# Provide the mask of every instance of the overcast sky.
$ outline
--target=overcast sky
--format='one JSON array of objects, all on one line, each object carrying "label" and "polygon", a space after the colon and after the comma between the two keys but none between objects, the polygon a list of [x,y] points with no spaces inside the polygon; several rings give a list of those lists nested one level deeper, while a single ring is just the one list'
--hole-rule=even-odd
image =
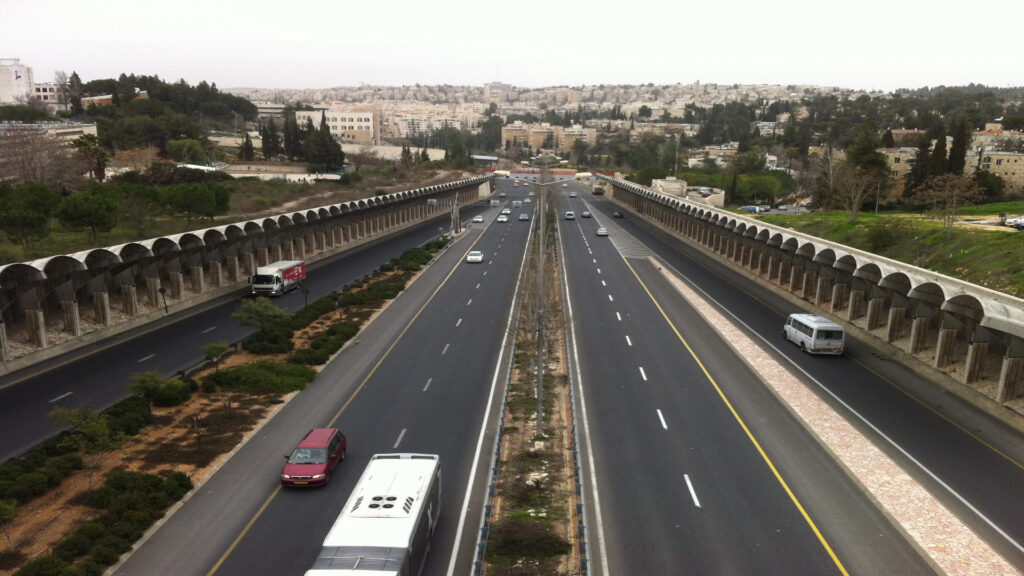
[{"label": "overcast sky", "polygon": [[689,83],[808,84],[882,90],[976,83],[1002,87],[1024,85],[1021,41],[1011,29],[1024,15],[1024,0],[990,0],[964,3],[945,0],[780,0],[773,2],[746,0],[515,1],[499,2],[456,0],[301,0],[295,1],[175,0],[167,3],[148,0],[0,0],[0,58],[17,58],[33,68],[36,82],[51,81],[55,70],[77,71],[83,81],[118,76],[121,72],[158,76],[167,81],[216,82],[219,87],[324,88],[333,86],[435,84],[477,85],[496,80],[523,87],[595,84]]}]

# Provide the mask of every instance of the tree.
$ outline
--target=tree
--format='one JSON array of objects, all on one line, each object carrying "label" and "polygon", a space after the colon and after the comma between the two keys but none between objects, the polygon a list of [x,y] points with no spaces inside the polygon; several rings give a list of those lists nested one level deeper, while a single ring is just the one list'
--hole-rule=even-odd
[{"label": "tree", "polygon": [[302,136],[295,117],[294,112],[286,113],[283,134],[283,145],[285,153],[291,161],[302,156]]},{"label": "tree", "polygon": [[375,164],[381,161],[380,157],[376,153],[371,146],[362,146],[358,151],[350,153],[346,155],[350,165],[354,168],[353,173],[358,174],[361,166],[368,164]]},{"label": "tree", "polygon": [[115,152],[112,161],[117,165],[123,166],[135,171],[140,172],[148,170],[159,156],[159,152],[157,148],[150,146],[150,147],[121,150]]},{"label": "tree", "polygon": [[949,156],[947,164],[947,172],[953,174],[963,174],[966,161],[966,152],[970,137],[968,126],[962,117],[958,117],[954,122],[952,126],[953,137],[949,152]]},{"label": "tree", "polygon": [[205,162],[207,158],[207,153],[202,143],[196,139],[184,139],[180,140],[171,140],[166,143],[167,154],[176,162],[189,163],[198,163]]},{"label": "tree", "polygon": [[931,147],[930,140],[926,137],[921,137],[919,141],[916,153],[914,158],[910,160],[911,167],[905,177],[903,193],[903,197],[907,199],[912,197],[917,188],[921,186],[928,177],[929,160],[931,155]]},{"label": "tree", "polygon": [[239,148],[238,157],[240,160],[251,161],[255,159],[255,151],[252,142],[248,133],[246,132],[244,141]]},{"label": "tree", "polygon": [[240,326],[252,328],[258,331],[288,318],[289,314],[284,310],[278,307],[265,297],[244,300],[232,314],[233,318],[238,322]]},{"label": "tree", "polygon": [[978,186],[982,189],[985,202],[994,202],[1003,198],[1005,187],[1005,181],[998,175],[982,169],[974,171],[973,177]]},{"label": "tree", "polygon": [[407,144],[403,144],[400,155],[399,166],[400,170],[404,173],[408,173],[413,167],[414,163],[411,151]]},{"label": "tree", "polygon": [[83,95],[83,88],[81,80],[77,72],[73,71],[69,79],[68,89],[70,106],[73,117],[79,117],[84,114],[84,110],[82,106],[81,99]]},{"label": "tree", "polygon": [[185,218],[186,228],[190,227],[193,220],[204,217],[212,220],[216,215],[226,213],[230,198],[230,192],[227,188],[220,184],[209,182],[190,182],[168,186],[165,190],[164,195],[166,204],[173,213]]},{"label": "tree", "polygon": [[99,139],[96,135],[86,134],[73,141],[78,154],[86,165],[93,178],[98,181],[103,181],[105,178],[105,169],[110,156],[101,144]]},{"label": "tree", "polygon": [[930,213],[942,219],[946,229],[948,239],[953,237],[953,227],[958,218],[960,206],[976,203],[984,198],[984,194],[978,185],[969,177],[956,174],[944,174],[929,178],[915,195],[916,204],[927,206]]},{"label": "tree", "polygon": [[88,456],[86,467],[89,471],[89,487],[91,491],[94,473],[104,458],[122,445],[125,437],[123,433],[112,430],[107,417],[88,406],[83,405],[78,407],[70,408],[59,406],[53,409],[48,415],[53,422],[60,427],[67,428],[67,433],[64,440],[68,445],[79,450]]},{"label": "tree", "polygon": [[282,144],[281,137],[276,127],[273,119],[271,118],[266,126],[260,129],[262,152],[265,160],[270,160],[278,156],[282,150]]},{"label": "tree", "polygon": [[930,177],[945,174],[948,170],[948,165],[946,139],[945,133],[941,128],[934,147],[929,158],[928,167],[928,174]]},{"label": "tree", "polygon": [[638,111],[637,117],[650,119],[652,115],[652,109],[645,105],[641,105]]},{"label": "tree", "polygon": [[25,182],[12,186],[0,183],[0,229],[7,235],[8,239],[22,246],[26,257],[32,257],[36,243],[49,235],[50,231],[49,220],[61,198],[60,194],[42,184],[31,182]]},{"label": "tree", "polygon": [[13,499],[0,500],[0,530],[2,530],[8,542],[9,550],[14,551],[14,544],[9,532],[7,525],[14,521],[18,515],[17,501]]},{"label": "tree", "polygon": [[56,215],[59,221],[70,229],[75,230],[90,229],[92,244],[97,244],[98,233],[110,231],[116,223],[117,217],[117,205],[115,200],[108,194],[97,189],[74,194],[64,198],[59,205]]},{"label": "tree", "polygon": [[140,184],[130,183],[116,185],[111,191],[116,196],[121,215],[135,227],[136,235],[140,238],[145,237],[146,223],[148,219],[157,216],[164,206],[162,193],[157,188]]},{"label": "tree", "polygon": [[887,129],[882,137],[882,147],[887,148],[895,148],[895,141],[891,129]]},{"label": "tree", "polygon": [[68,74],[62,70],[57,70],[54,74],[54,82],[56,85],[56,94],[58,101],[58,108],[61,110],[69,110],[69,85],[70,83]]},{"label": "tree", "polygon": [[870,192],[874,190],[878,184],[879,174],[871,169],[858,166],[849,160],[844,160],[838,164],[835,177],[836,186],[834,200],[839,207],[849,213],[849,222],[855,222],[859,212]]}]

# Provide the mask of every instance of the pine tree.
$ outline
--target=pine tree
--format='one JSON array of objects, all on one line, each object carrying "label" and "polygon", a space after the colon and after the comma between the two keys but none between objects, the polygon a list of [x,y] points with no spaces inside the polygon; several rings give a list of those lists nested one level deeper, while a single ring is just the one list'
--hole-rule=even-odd
[{"label": "pine tree", "polygon": [[286,115],[284,127],[283,142],[284,150],[289,159],[293,160],[301,156],[302,150],[300,131],[294,113]]},{"label": "pine tree", "polygon": [[928,165],[928,176],[938,176],[946,173],[948,164],[947,155],[946,136],[944,130],[940,130],[934,147],[929,158]]},{"label": "pine tree", "polygon": [[929,163],[931,146],[929,140],[926,136],[922,136],[919,140],[916,154],[914,159],[910,160],[911,167],[905,178],[903,193],[903,198],[909,198],[913,196],[916,189],[922,185],[928,176],[928,167]]},{"label": "pine tree", "polygon": [[265,159],[269,160],[275,157],[281,153],[281,139],[272,118],[269,123],[260,130],[262,145],[262,152]]},{"label": "pine tree", "polygon": [[84,109],[82,105],[81,100],[83,93],[83,88],[81,80],[77,72],[73,71],[69,79],[69,92],[72,115],[76,117],[80,116],[84,114]]},{"label": "pine tree", "polygon": [[254,159],[255,155],[254,147],[247,132],[244,141],[239,149],[238,158],[247,161],[251,161]]},{"label": "pine tree", "polygon": [[953,138],[949,152],[949,156],[947,164],[947,172],[954,174],[963,174],[965,166],[966,158],[967,144],[969,139],[968,128],[966,123],[962,117],[958,117],[954,122],[951,128],[953,133]]},{"label": "pine tree", "polygon": [[882,137],[882,146],[885,148],[895,148],[895,141],[891,129],[887,129]]}]

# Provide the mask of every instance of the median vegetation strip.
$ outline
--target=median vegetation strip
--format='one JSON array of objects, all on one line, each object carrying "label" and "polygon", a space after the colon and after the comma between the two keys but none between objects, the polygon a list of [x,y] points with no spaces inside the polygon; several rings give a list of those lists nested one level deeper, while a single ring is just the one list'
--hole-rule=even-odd
[{"label": "median vegetation strip", "polygon": [[213,468],[288,395],[301,390],[316,377],[318,367],[331,358],[386,302],[399,294],[419,271],[448,241],[439,240],[409,251],[342,291],[322,297],[294,314],[288,314],[264,299],[242,301],[235,316],[241,323],[256,329],[239,350],[230,353],[225,342],[208,346],[209,365],[189,378],[164,378],[154,372],[137,374],[129,388],[130,396],[100,413],[86,406],[54,409],[50,417],[68,429],[0,468],[0,576],[85,576],[102,574],[175,502],[211,473]]}]

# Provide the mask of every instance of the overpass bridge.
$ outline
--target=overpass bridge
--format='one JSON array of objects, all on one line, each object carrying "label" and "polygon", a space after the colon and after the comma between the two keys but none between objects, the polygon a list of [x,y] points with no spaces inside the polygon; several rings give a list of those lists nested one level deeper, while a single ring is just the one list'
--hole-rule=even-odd
[{"label": "overpass bridge", "polygon": [[314,262],[439,215],[492,193],[492,175],[478,177],[348,202],[334,204],[118,245],[0,266],[0,374],[8,373],[164,317],[168,314],[241,290],[257,267],[282,259],[301,259]]},{"label": "overpass bridge", "polygon": [[1024,394],[1024,300],[948,276],[682,198],[660,194],[631,182],[598,174],[600,180],[610,185],[612,199],[626,208],[746,274],[787,293],[790,298],[807,309],[845,324],[901,360],[911,360],[939,376],[938,382],[972,400],[996,416],[1020,422],[1015,412],[1004,409]]}]

